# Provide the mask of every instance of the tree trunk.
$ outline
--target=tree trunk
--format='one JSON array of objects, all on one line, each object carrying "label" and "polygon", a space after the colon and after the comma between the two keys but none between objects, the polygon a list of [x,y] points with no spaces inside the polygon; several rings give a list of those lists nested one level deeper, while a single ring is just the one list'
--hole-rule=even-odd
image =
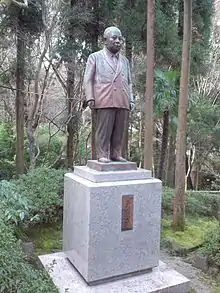
[{"label": "tree trunk", "polygon": [[198,190],[199,180],[199,175],[200,167],[198,163],[196,161],[193,165],[192,174],[192,181],[193,189],[197,191]]},{"label": "tree trunk", "polygon": [[[98,50],[98,46],[99,28],[99,14],[98,10],[99,6],[99,0],[93,0],[92,2],[92,6],[94,13],[94,20],[92,24],[90,24],[90,28],[92,29],[91,43],[92,47],[92,52],[94,52]],[[91,152],[92,158],[93,160],[97,159],[96,148],[95,136],[96,130],[96,110],[92,110],[91,113],[92,122],[91,139]]]},{"label": "tree trunk", "polygon": [[187,153],[186,155],[186,159],[185,157],[186,162],[185,167],[186,165],[186,184],[185,189],[186,191],[190,189],[191,190],[193,190],[193,185],[191,177],[191,173],[190,158],[189,159]]},{"label": "tree trunk", "polygon": [[25,94],[24,92],[25,86],[25,38],[23,30],[23,26],[22,22],[18,19],[17,34],[17,54],[16,77],[16,170],[17,174],[23,174],[24,172],[24,106]]},{"label": "tree trunk", "polygon": [[[73,168],[74,160],[74,147],[75,149],[75,154],[78,140],[78,118],[77,102],[75,88],[75,53],[74,49],[72,49],[68,57],[67,82],[67,99],[68,97],[67,104],[68,112],[67,135],[67,150],[66,167],[71,169]],[[72,27],[71,20],[70,21],[70,25],[69,29],[67,33],[67,37],[72,45],[73,44],[74,44],[75,39],[74,32],[74,27]],[[75,5],[79,2],[75,0],[71,0],[70,3],[70,9],[72,9],[74,5]]]},{"label": "tree trunk", "polygon": [[139,168],[143,168],[144,164],[144,152],[143,154],[144,146],[144,124],[145,120],[144,113],[141,109],[140,114],[140,119],[139,130],[140,128],[139,137],[139,149],[140,157]]},{"label": "tree trunk", "polygon": [[147,9],[147,64],[146,85],[145,108],[145,134],[144,157],[144,168],[152,170],[153,158],[153,87],[154,65],[154,50],[155,52],[154,43],[154,33],[155,11],[155,0],[148,0]]},{"label": "tree trunk", "polygon": [[167,162],[166,174],[165,185],[166,185],[172,188],[175,186],[175,134],[173,133],[171,133],[169,141],[168,155]]},{"label": "tree trunk", "polygon": [[154,169],[155,177],[158,177],[159,173],[159,164],[160,150],[161,152],[160,147],[160,142],[159,144],[160,136],[160,132],[156,123],[155,124],[155,143],[154,141],[153,146],[154,152],[153,150],[154,162]]},{"label": "tree trunk", "polygon": [[175,196],[174,200],[173,223],[173,229],[183,231],[185,226],[185,166],[186,144],[186,136],[187,118],[188,96],[188,87],[189,79],[191,47],[192,21],[192,0],[184,0],[184,34],[183,38],[182,59],[181,73],[180,88],[180,92],[178,114],[178,124],[176,146],[176,159],[175,182]]},{"label": "tree trunk", "polygon": [[74,146],[76,146],[77,138],[78,126],[76,105],[75,92],[74,83],[75,85],[75,59],[73,55],[70,61],[69,59],[68,65],[67,78],[67,85],[68,99],[67,103],[68,107],[68,115],[67,134],[68,132],[67,139],[67,168],[73,168],[73,158]]},{"label": "tree trunk", "polygon": [[179,0],[178,7],[179,12],[178,17],[178,35],[180,39],[183,39],[183,31],[184,15],[184,2],[183,0]]},{"label": "tree trunk", "polygon": [[[128,153],[129,129],[129,117],[126,122],[125,130],[123,138],[123,146],[122,153],[123,157],[128,159]],[[129,38],[126,38],[126,56],[130,64],[131,69],[132,67],[132,42]]]},{"label": "tree trunk", "polygon": [[164,111],[163,116],[163,129],[162,140],[160,156],[159,170],[158,175],[158,177],[161,181],[164,177],[164,168],[167,151],[168,142],[169,124],[169,111]]},{"label": "tree trunk", "polygon": [[198,191],[199,187],[199,178],[200,166],[198,165],[196,169],[196,177],[195,186],[195,190]]}]

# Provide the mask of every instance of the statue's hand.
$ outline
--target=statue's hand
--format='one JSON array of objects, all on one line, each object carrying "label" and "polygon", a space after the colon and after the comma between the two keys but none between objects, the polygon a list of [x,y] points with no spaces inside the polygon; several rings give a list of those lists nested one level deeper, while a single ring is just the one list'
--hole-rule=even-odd
[{"label": "statue's hand", "polygon": [[93,100],[92,100],[88,102],[88,105],[90,109],[94,109],[95,105],[95,101]]},{"label": "statue's hand", "polygon": [[130,102],[130,111],[132,112],[134,109],[135,108],[135,104],[132,102]]}]

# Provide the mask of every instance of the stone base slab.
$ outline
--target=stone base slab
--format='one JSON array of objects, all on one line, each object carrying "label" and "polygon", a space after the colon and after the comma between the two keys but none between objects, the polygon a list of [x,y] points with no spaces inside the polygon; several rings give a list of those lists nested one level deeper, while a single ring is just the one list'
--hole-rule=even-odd
[{"label": "stone base slab", "polygon": [[190,293],[190,281],[182,275],[174,270],[169,268],[165,263],[161,262],[158,267],[153,269],[151,272],[136,276],[130,276],[130,277],[93,286],[89,286],[68,260],[63,252],[54,254],[44,255],[39,257],[43,265],[48,272],[60,293],[68,292],[69,293]]},{"label": "stone base slab", "polygon": [[137,170],[137,164],[134,162],[126,161],[128,162],[114,162],[112,161],[108,163],[102,163],[97,160],[88,160],[87,163],[87,167],[94,170],[102,172],[101,171],[107,172],[108,171],[120,171],[133,170]]},{"label": "stone base slab", "polygon": [[75,167],[74,168],[74,174],[81,177],[93,182],[103,182],[120,181],[133,180],[137,180],[148,179],[152,177],[152,174],[150,170],[139,169],[135,170],[117,171],[98,171],[91,169],[86,166],[77,166]]}]

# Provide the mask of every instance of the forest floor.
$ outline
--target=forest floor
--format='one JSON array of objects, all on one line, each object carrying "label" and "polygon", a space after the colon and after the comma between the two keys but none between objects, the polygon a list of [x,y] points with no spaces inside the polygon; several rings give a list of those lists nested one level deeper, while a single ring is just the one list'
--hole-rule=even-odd
[{"label": "forest floor", "polygon": [[[169,253],[167,249],[161,247],[161,252],[160,259],[164,262],[170,267],[177,271],[181,274],[188,278],[191,282],[192,291],[189,293],[220,293],[220,284],[213,278],[207,274],[204,273],[200,270],[194,267],[188,262],[186,258],[182,257],[175,256]],[[62,223],[58,223],[50,227],[41,227],[33,229],[33,231],[29,231],[29,235],[34,243],[36,248],[36,252],[38,255],[51,253],[59,251],[62,249]]]},{"label": "forest floor", "polygon": [[184,262],[184,258],[170,255],[166,250],[162,249],[160,255],[161,253],[161,258],[160,256],[161,261],[165,262],[167,265],[183,275],[191,281],[192,292],[201,293],[220,293],[220,287],[215,280],[210,277],[206,274],[205,274],[200,270],[194,267],[189,263],[185,261]]}]

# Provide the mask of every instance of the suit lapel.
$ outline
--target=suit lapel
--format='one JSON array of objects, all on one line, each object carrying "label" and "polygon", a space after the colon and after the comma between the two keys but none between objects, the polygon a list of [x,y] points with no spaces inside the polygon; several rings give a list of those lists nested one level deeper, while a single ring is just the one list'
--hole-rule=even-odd
[{"label": "suit lapel", "polygon": [[117,78],[120,73],[122,69],[122,59],[120,53],[119,55],[117,65],[116,71],[114,77],[113,81],[114,80]]},{"label": "suit lapel", "polygon": [[108,64],[115,73],[113,79],[113,83],[114,81],[118,76],[121,72],[122,68],[122,58],[120,53],[119,55],[117,64],[117,68],[115,70],[114,64],[113,64],[108,56],[106,51],[104,49],[103,52],[103,57]]},{"label": "suit lapel", "polygon": [[109,56],[108,58],[106,51],[105,53],[105,50],[103,50],[103,56],[105,60],[111,68],[115,71],[115,70],[114,66],[110,60]]}]

